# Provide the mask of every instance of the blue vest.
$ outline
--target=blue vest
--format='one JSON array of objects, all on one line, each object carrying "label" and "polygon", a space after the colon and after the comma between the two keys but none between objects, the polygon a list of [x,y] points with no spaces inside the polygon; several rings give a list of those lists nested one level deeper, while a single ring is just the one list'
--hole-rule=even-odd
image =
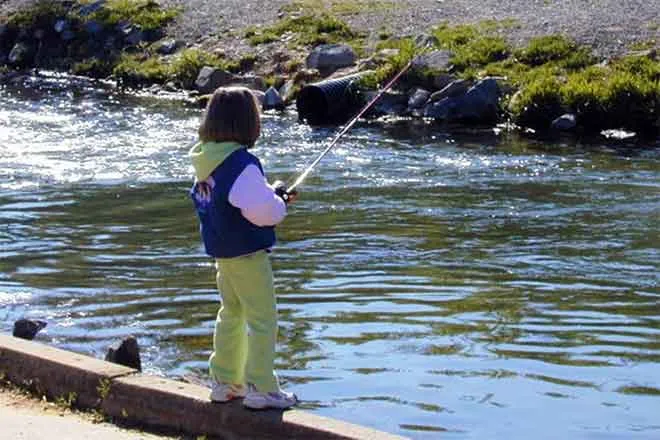
[{"label": "blue vest", "polygon": [[258,159],[244,148],[233,152],[212,172],[210,181],[215,181],[211,185],[203,184],[207,188],[205,192],[200,191],[200,185],[194,185],[190,191],[200,223],[200,230],[206,253],[214,258],[231,258],[252,253],[272,247],[276,240],[274,226],[262,227],[256,226],[244,217],[239,209],[230,204],[228,200],[230,190],[237,178],[248,165],[255,164],[263,173],[263,169]]}]

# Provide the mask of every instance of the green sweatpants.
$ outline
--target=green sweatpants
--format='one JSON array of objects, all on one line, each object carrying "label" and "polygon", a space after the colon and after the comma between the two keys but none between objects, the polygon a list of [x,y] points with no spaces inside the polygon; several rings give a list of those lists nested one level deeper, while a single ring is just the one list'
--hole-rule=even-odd
[{"label": "green sweatpants", "polygon": [[222,305],[217,315],[213,345],[214,350],[209,359],[210,375],[217,381],[236,384],[252,383],[260,392],[270,392],[279,390],[278,382],[274,369],[275,348],[277,335],[277,314],[272,269],[268,254],[264,250],[249,255],[233,258],[216,259],[217,283],[222,300]]}]

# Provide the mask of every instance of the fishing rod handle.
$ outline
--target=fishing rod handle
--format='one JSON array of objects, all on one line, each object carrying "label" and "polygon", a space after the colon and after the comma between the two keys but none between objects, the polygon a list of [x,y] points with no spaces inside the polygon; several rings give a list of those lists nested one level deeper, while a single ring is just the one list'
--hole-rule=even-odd
[{"label": "fishing rod handle", "polygon": [[287,189],[284,182],[279,181],[274,184],[274,190],[275,194],[283,200],[287,204],[291,202],[293,197],[297,196],[298,192],[294,189]]}]

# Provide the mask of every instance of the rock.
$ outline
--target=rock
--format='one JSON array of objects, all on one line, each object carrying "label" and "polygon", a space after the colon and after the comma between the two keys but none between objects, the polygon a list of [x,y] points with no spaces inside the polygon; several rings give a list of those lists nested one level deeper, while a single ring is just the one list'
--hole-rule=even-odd
[{"label": "rock", "polygon": [[499,108],[500,89],[497,81],[493,78],[484,78],[468,90],[466,94],[458,98],[456,98],[457,102],[455,118],[460,122],[479,123],[491,123],[496,121],[498,116]]},{"label": "rock", "polygon": [[40,320],[18,319],[14,324],[12,336],[28,340],[32,340],[36,335],[39,331],[46,327],[47,322]]},{"label": "rock", "polygon": [[[408,97],[406,94],[393,92],[384,92],[371,109],[366,112],[365,117],[369,117],[373,118],[388,115],[401,115],[405,114],[408,106]],[[378,92],[372,91],[365,93],[365,97],[366,101],[373,99]]]},{"label": "rock", "polygon": [[438,46],[439,42],[438,38],[432,35],[424,34],[419,34],[414,37],[414,42],[416,46],[422,48],[429,47],[433,47]]},{"label": "rock", "polygon": [[285,104],[278,91],[274,87],[270,87],[265,93],[262,105],[263,110],[275,109],[280,110],[285,109]]},{"label": "rock", "polygon": [[432,87],[436,90],[441,90],[450,84],[457,79],[455,76],[443,73],[433,75],[432,82]]},{"label": "rock", "polygon": [[145,34],[139,26],[135,26],[129,23],[124,23],[118,24],[117,28],[122,35],[125,43],[130,46],[134,46],[138,45],[141,41],[147,41]]},{"label": "rock", "polygon": [[234,76],[234,78],[231,82],[231,86],[232,85],[244,86],[251,89],[263,91],[267,89],[267,85],[265,80],[263,77],[256,75],[247,75],[245,76]]},{"label": "rock", "polygon": [[424,116],[449,122],[483,124],[494,123],[498,118],[500,90],[495,78],[485,78],[469,89],[465,94],[456,96],[447,95],[436,101],[432,100],[424,109]]},{"label": "rock", "polygon": [[314,48],[308,56],[306,60],[306,67],[313,69],[317,69],[325,76],[341,68],[351,66],[355,64],[357,57],[354,51],[350,46],[343,44],[324,44]]},{"label": "rock", "polygon": [[430,70],[434,72],[441,71],[445,71],[449,65],[452,52],[445,50],[437,50],[415,57],[412,68],[418,70]]},{"label": "rock", "polygon": [[91,20],[85,23],[85,29],[88,33],[92,35],[96,35],[102,32],[103,30],[103,25],[97,21],[95,20]]},{"label": "rock", "polygon": [[452,98],[463,95],[469,90],[470,84],[467,80],[459,79],[450,83],[442,89],[430,95],[431,102],[434,102],[442,100],[446,98]]},{"label": "rock", "polygon": [[576,120],[576,115],[568,113],[560,116],[553,120],[551,124],[552,129],[560,131],[570,131],[576,128],[577,123]]},{"label": "rock", "polygon": [[439,101],[431,102],[426,105],[423,113],[424,117],[436,119],[445,121],[449,120],[451,116],[456,105],[455,102],[455,98],[445,97]]},{"label": "rock", "polygon": [[417,88],[413,93],[409,95],[408,102],[408,110],[412,110],[421,108],[425,105],[429,98],[431,94],[426,89]]},{"label": "rock", "polygon": [[108,348],[105,360],[111,362],[133,368],[141,372],[141,362],[138,343],[135,337],[131,336]]},{"label": "rock", "polygon": [[177,86],[176,85],[173,81],[167,81],[163,86],[163,90],[167,91],[168,92],[177,92],[178,90]]},{"label": "rock", "polygon": [[251,90],[251,91],[257,100],[259,104],[263,106],[264,101],[265,97],[265,93],[263,91],[257,90]]},{"label": "rock", "polygon": [[85,17],[99,10],[105,5],[106,1],[107,0],[98,0],[98,1],[85,5],[81,7],[78,13],[81,17]]},{"label": "rock", "polygon": [[284,102],[287,103],[292,101],[294,97],[295,87],[295,81],[291,79],[285,82],[279,89],[279,93]]},{"label": "rock", "polygon": [[12,65],[17,66],[23,67],[28,66],[32,62],[35,51],[35,47],[25,42],[17,42],[13,47],[10,52],[8,56],[8,63]]},{"label": "rock", "polygon": [[318,80],[320,76],[320,72],[316,69],[301,69],[293,75],[293,79],[296,84],[304,84],[312,82]]},{"label": "rock", "polygon": [[63,41],[70,41],[74,39],[75,38],[75,34],[72,30],[68,29],[65,29],[60,35]]},{"label": "rock", "polygon": [[55,22],[55,23],[53,27],[56,33],[62,33],[65,29],[69,29],[70,27],[70,22],[64,19],[60,19]]},{"label": "rock", "polygon": [[180,45],[180,42],[174,39],[169,39],[158,44],[157,48],[157,52],[163,55],[169,55],[175,52]]},{"label": "rock", "polygon": [[235,80],[235,75],[232,74],[224,70],[208,66],[204,66],[200,71],[194,84],[196,89],[202,94],[209,94],[214,92],[219,87],[225,86],[231,83]]},{"label": "rock", "polygon": [[0,58],[2,58],[0,64],[5,64],[6,62],[9,51],[12,49],[14,41],[14,34],[11,30],[8,25],[4,23],[0,23]]}]

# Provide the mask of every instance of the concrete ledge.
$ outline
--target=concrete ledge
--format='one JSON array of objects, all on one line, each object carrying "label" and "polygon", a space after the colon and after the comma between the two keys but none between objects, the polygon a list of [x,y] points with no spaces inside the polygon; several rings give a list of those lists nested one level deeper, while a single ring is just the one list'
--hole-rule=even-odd
[{"label": "concrete ledge", "polygon": [[205,435],[227,439],[349,439],[394,440],[402,437],[296,410],[286,411],[249,411],[238,402],[215,404],[208,400],[209,390],[204,387],[154,376],[143,375],[132,369],[82,355],[0,334],[0,373],[12,382],[22,386],[26,385],[52,398],[56,398],[74,392],[78,396],[77,405],[84,408],[98,408],[105,414],[133,424],[197,435]]},{"label": "concrete ledge", "polygon": [[76,404],[84,408],[99,408],[102,400],[100,390],[104,383],[108,383],[115,378],[137,373],[137,370],[48,346],[10,336],[0,335],[0,374],[4,374],[9,381],[16,384],[30,389],[54,399],[67,396],[71,393],[76,393]]}]

